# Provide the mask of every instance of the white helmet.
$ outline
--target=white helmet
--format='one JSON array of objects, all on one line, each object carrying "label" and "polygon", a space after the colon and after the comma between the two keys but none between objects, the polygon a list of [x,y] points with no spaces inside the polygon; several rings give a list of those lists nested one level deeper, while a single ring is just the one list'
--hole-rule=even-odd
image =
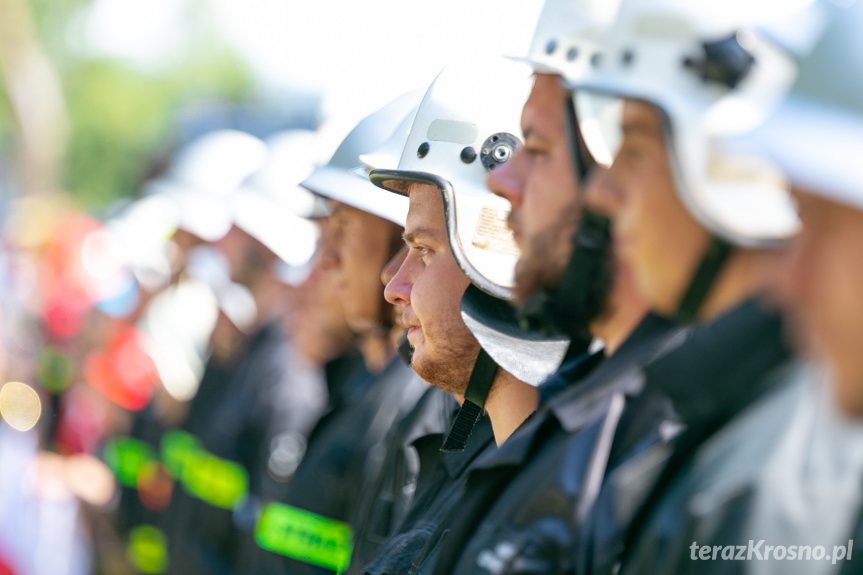
[{"label": "white helmet", "polygon": [[143,191],[148,195],[157,194],[172,201],[177,209],[179,227],[207,241],[218,241],[230,230],[232,223],[229,195],[237,189],[243,181],[263,166],[267,157],[267,145],[251,134],[235,130],[217,130],[206,134],[190,143],[177,154],[167,175],[148,184]]},{"label": "white helmet", "polygon": [[346,204],[390,221],[404,227],[408,206],[407,200],[381,191],[370,183],[366,175],[366,167],[360,159],[360,155],[375,151],[387,141],[407,118],[414,116],[420,96],[419,92],[411,92],[401,96],[365,118],[347,135],[326,165],[318,168],[300,184],[311,192]]},{"label": "white helmet", "polygon": [[318,227],[311,221],[293,214],[281,204],[263,192],[252,188],[242,188],[230,196],[234,224],[266,247],[287,264],[293,266],[303,266],[310,260],[315,250],[319,233]]},{"label": "white helmet", "polygon": [[407,195],[412,183],[430,184],[441,191],[449,244],[455,260],[471,282],[462,302],[462,317],[487,354],[499,365],[523,381],[537,385],[558,367],[569,342],[565,337],[550,340],[518,328],[514,312],[505,300],[511,299],[514,271],[519,254],[506,221],[511,206],[508,201],[492,194],[485,185],[488,172],[508,160],[520,144],[520,116],[532,83],[530,69],[522,64],[497,58],[475,62],[453,64],[444,69],[431,84],[419,108],[396,169],[374,169],[368,176],[373,183],[396,194]]},{"label": "white helmet", "polygon": [[413,182],[430,184],[440,189],[443,198],[449,243],[457,263],[472,282],[485,292],[502,299],[511,299],[514,282],[514,268],[520,253],[505,222],[511,207],[509,202],[491,193],[484,184],[489,171],[499,164],[507,161],[521,143],[519,139],[521,111],[531,86],[530,68],[500,58],[476,63],[451,64],[441,72],[425,94],[396,170],[372,170],[369,177],[376,186],[405,195]]},{"label": "white helmet", "polygon": [[782,177],[774,167],[733,144],[738,136],[751,131],[775,108],[794,80],[795,68],[789,56],[757,30],[757,25],[776,15],[767,13],[759,0],[750,0],[744,9],[729,0],[623,0],[617,22],[609,33],[603,52],[592,56],[589,69],[566,79],[575,91],[573,98],[581,135],[595,161],[608,166],[620,143],[620,116],[623,98],[639,99],[655,106],[664,116],[669,155],[679,197],[691,214],[720,240],[741,247],[766,247],[779,244],[795,233],[799,224]]},{"label": "white helmet", "polygon": [[525,61],[538,73],[556,74],[570,78],[577,77],[602,48],[600,41],[613,23],[621,0],[546,0],[539,18],[527,56],[519,59]]},{"label": "white helmet", "polygon": [[301,217],[308,217],[315,211],[315,203],[319,198],[299,185],[318,165],[319,140],[317,132],[305,129],[289,129],[272,134],[265,138],[268,149],[266,164],[245,182],[245,186],[253,188],[265,194],[291,213]]},{"label": "white helmet", "polygon": [[230,203],[234,224],[272,251],[288,266],[303,267],[308,263],[314,252],[319,233],[318,227],[306,218],[313,213],[315,196],[298,184],[309,175],[314,167],[315,133],[308,130],[289,130],[272,135],[267,139],[268,155],[264,166],[254,174],[234,193],[230,195]]},{"label": "white helmet", "polygon": [[787,99],[774,115],[752,135],[751,142],[780,165],[791,181],[808,192],[863,210],[863,172],[859,154],[863,147],[863,45],[860,40],[863,29],[863,2],[819,2],[814,3],[801,17],[772,32],[792,51],[800,54],[798,78]]}]

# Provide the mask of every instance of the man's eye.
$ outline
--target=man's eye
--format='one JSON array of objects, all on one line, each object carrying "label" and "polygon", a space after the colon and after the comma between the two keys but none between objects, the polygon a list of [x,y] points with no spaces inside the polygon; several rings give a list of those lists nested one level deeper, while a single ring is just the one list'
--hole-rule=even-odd
[{"label": "man's eye", "polygon": [[618,152],[617,156],[620,158],[624,158],[632,160],[636,160],[643,155],[643,146],[636,144],[628,144],[624,143],[621,147]]},{"label": "man's eye", "polygon": [[524,150],[530,157],[534,158],[538,158],[547,155],[547,149],[530,146],[525,146]]}]

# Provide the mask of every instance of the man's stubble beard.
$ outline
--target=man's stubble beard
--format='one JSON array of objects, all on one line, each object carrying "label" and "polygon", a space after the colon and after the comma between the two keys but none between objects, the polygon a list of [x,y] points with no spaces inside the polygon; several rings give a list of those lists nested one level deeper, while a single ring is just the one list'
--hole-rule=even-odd
[{"label": "man's stubble beard", "polygon": [[[446,392],[456,395],[463,396],[467,387],[480,347],[477,341],[471,336],[460,336],[456,338],[449,338],[436,347],[436,357],[432,358],[427,357],[427,353],[414,354],[411,366],[420,378]],[[428,351],[428,343],[426,342],[424,351]]]},{"label": "man's stubble beard", "polygon": [[565,208],[554,225],[544,230],[540,234],[528,239],[528,245],[523,250],[515,269],[514,303],[521,306],[533,295],[541,290],[553,287],[559,284],[573,250],[572,239],[575,233],[579,217],[582,212],[579,202],[574,201]]}]

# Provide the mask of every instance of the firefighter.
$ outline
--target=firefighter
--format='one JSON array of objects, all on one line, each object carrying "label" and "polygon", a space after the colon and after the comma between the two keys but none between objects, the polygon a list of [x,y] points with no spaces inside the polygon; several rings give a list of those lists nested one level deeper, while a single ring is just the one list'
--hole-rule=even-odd
[{"label": "firefighter", "polygon": [[611,215],[615,242],[641,294],[653,312],[691,326],[690,334],[638,372],[645,394],[661,393],[671,401],[682,428],[639,449],[615,453],[595,474],[605,476],[593,509],[580,527],[579,571],[590,573],[637,573],[646,572],[703,573],[742,569],[732,561],[704,562],[691,557],[693,543],[716,549],[739,544],[752,514],[752,493],[788,427],[788,414],[800,400],[799,370],[783,333],[783,317],[769,301],[787,246],[799,225],[781,172],[741,141],[771,113],[787,92],[796,74],[793,61],[764,25],[778,15],[756,2],[744,12],[717,2],[624,1],[600,57],[585,74],[570,79],[576,130],[592,160],[609,168],[588,199],[589,205],[604,207]]},{"label": "firefighter", "polygon": [[863,6],[858,2],[841,5],[815,1],[787,33],[783,42],[796,57],[799,70],[794,86],[782,105],[745,140],[782,170],[790,182],[802,228],[792,244],[789,258],[780,275],[781,299],[790,309],[800,348],[827,376],[827,385],[804,387],[802,405],[782,415],[789,420],[783,442],[758,484],[753,499],[752,517],[741,539],[790,551],[793,546],[804,558],[822,544],[831,560],[789,561],[774,551],[769,560],[751,562],[751,573],[859,573],[863,567],[863,558],[854,547],[863,535],[860,492],[861,472],[861,363],[856,350],[861,340],[859,298],[856,294],[860,271],[858,250],[861,228],[861,173],[852,153],[863,143],[863,93],[859,82],[848,82],[849,75],[857,77],[861,68],[860,52],[856,48],[863,19]]},{"label": "firefighter", "polygon": [[346,382],[338,407],[328,412],[313,430],[303,459],[289,483],[283,500],[265,505],[258,516],[255,539],[269,554],[256,572],[293,573],[324,573],[344,571],[349,565],[363,486],[381,474],[386,432],[414,406],[426,387],[396,355],[398,329],[394,323],[393,308],[383,300],[380,282],[380,272],[399,249],[406,203],[380,191],[368,182],[359,154],[373,151],[386,142],[416,106],[416,95],[406,94],[364,119],[348,134],[327,164],[318,168],[300,185],[328,201],[330,210],[323,226],[315,268],[332,280],[365,368]]},{"label": "firefighter", "polygon": [[[427,91],[406,142],[397,169],[375,169],[369,174],[373,183],[396,194],[409,196],[410,204],[404,235],[409,254],[386,286],[387,300],[400,307],[413,351],[411,366],[422,378],[453,395],[462,404],[448,434],[427,434],[414,441],[419,451],[421,476],[427,478],[406,518],[365,569],[366,573],[430,572],[449,527],[448,518],[457,506],[470,465],[502,445],[535,409],[539,397],[536,387],[559,364],[570,342],[565,338],[546,339],[519,329],[506,301],[511,289],[517,250],[505,223],[509,204],[487,192],[484,181],[488,172],[505,166],[521,143],[515,135],[519,113],[529,86],[529,71],[526,67],[493,59],[455,63],[444,69]],[[482,346],[466,325],[468,320],[495,334],[497,345]],[[464,294],[471,293],[470,309],[461,306]]]},{"label": "firefighter", "polygon": [[[243,570],[241,559],[251,537],[254,513],[262,499],[275,497],[281,491],[272,468],[272,453],[286,437],[307,438],[326,405],[326,393],[322,380],[302,376],[287,354],[287,338],[280,320],[284,309],[287,288],[274,273],[280,258],[295,259],[284,246],[305,247],[307,258],[314,240],[314,226],[308,221],[280,211],[253,192],[227,188],[220,194],[210,190],[194,189],[184,193],[201,193],[201,205],[230,203],[228,227],[212,245],[222,257],[222,270],[217,264],[208,276],[221,308],[210,342],[210,356],[182,429],[165,432],[160,441],[164,464],[177,480],[165,522],[170,548],[168,573],[235,573]],[[221,154],[248,161],[250,155],[242,153],[260,147],[264,159],[268,150],[261,141],[247,133],[229,132],[237,141],[229,151],[220,145]],[[267,232],[270,218],[276,218],[296,233],[287,243]],[[194,167],[206,172],[227,166],[214,162],[214,149]]]},{"label": "firefighter", "polygon": [[[525,143],[506,164],[490,172],[488,188],[513,204],[509,220],[522,254],[515,268],[515,299],[520,317],[527,325],[576,339],[599,338],[605,343],[604,351],[591,351],[569,359],[541,388],[541,408],[514,434],[495,456],[484,458],[471,469],[465,493],[453,509],[451,530],[442,549],[434,573],[565,573],[574,570],[572,551],[576,539],[575,522],[582,495],[590,495],[597,486],[585,471],[602,450],[603,431],[615,427],[623,406],[636,391],[628,371],[653,356],[673,332],[673,324],[655,316],[645,317],[646,306],[636,294],[628,272],[613,257],[605,214],[584,211],[585,180],[590,164],[575,156],[578,149],[567,142],[565,96],[561,75],[571,67],[583,68],[583,61],[573,62],[573,54],[589,57],[614,15],[614,7],[606,3],[547,2],[526,60],[536,71],[533,87],[521,115]],[[633,422],[640,430],[670,416],[665,402],[651,398],[636,410],[644,418]],[[626,446],[645,439],[635,429],[623,437]]]}]

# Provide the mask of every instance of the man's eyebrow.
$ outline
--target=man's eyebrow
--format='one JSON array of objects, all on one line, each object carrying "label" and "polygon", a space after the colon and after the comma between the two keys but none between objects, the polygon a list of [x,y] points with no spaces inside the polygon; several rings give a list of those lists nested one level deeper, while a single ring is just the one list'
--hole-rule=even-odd
[{"label": "man's eyebrow", "polygon": [[621,130],[623,134],[628,134],[647,135],[651,136],[657,134],[657,128],[651,123],[642,119],[636,119],[632,120],[627,120],[622,123]]},{"label": "man's eyebrow", "polygon": [[523,142],[527,142],[531,139],[535,144],[546,145],[555,143],[554,135],[545,127],[540,127],[539,130],[535,124],[532,123],[526,126],[522,129]]},{"label": "man's eyebrow", "polygon": [[405,231],[402,236],[406,244],[415,244],[420,242],[424,238],[440,241],[442,236],[442,234],[440,230],[424,227],[414,229],[409,232]]}]

